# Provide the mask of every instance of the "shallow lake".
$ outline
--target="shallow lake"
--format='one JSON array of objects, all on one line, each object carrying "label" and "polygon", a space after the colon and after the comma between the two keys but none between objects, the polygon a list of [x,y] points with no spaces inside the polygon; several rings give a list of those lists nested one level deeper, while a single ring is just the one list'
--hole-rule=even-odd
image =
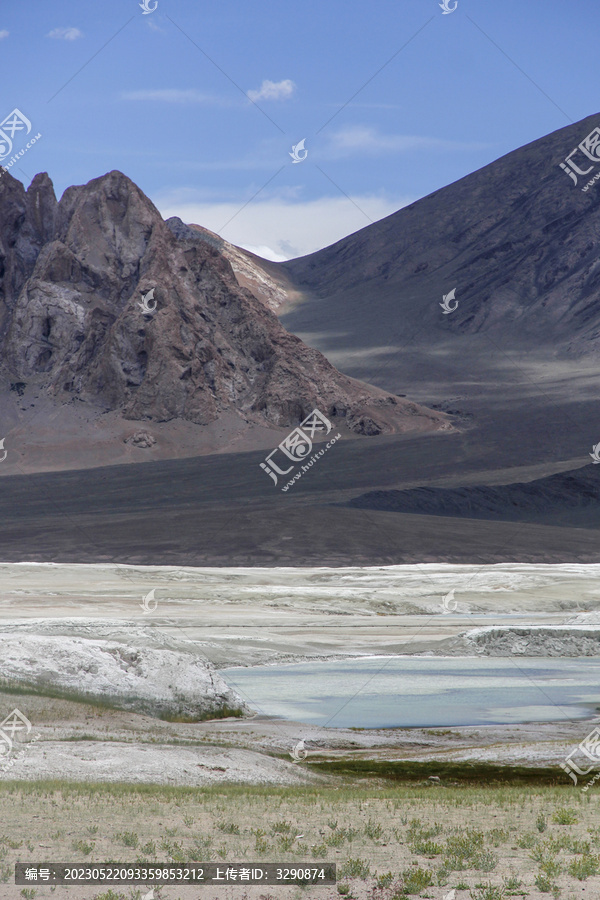
[{"label": "shallow lake", "polygon": [[451,726],[533,722],[585,718],[600,712],[600,658],[564,659],[516,658],[369,657],[340,661],[225,669],[219,673],[258,713],[321,726],[374,728]]}]

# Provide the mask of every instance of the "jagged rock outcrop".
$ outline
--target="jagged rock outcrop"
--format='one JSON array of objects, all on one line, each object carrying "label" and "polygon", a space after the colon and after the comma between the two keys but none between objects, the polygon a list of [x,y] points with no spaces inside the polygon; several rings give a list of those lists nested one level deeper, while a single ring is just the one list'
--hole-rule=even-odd
[{"label": "jagged rock outcrop", "polygon": [[[192,229],[196,236],[215,248],[230,262],[239,286],[247,288],[270,309],[275,312],[299,295],[286,277],[283,269],[271,261],[260,257],[248,250],[235,246],[208,229],[198,225],[192,224],[182,227]],[[166,222],[175,233],[181,233],[182,222],[179,218],[173,217]]]},{"label": "jagged rock outcrop", "polygon": [[[277,426],[296,425],[315,407],[362,435],[411,430],[450,430],[448,417],[340,374],[323,356],[286,331],[269,309],[237,281],[227,258],[195,231],[176,220],[167,225],[149,199],[124,174],[114,171],[83,186],[70,187],[56,206],[48,177],[38,175],[28,192],[7,174],[0,188],[0,219],[5,259],[2,356],[15,382],[36,379],[58,400],[74,396],[122,413],[127,419],[163,421],[179,418],[202,425],[216,421],[224,411],[234,411],[246,421]],[[152,304],[141,301],[153,288]]]},{"label": "jagged rock outcrop", "polygon": [[26,192],[23,185],[5,172],[0,180],[0,335],[4,333],[11,311],[25,281],[31,275],[42,246],[51,239],[57,203],[52,184],[46,173],[37,175]]}]

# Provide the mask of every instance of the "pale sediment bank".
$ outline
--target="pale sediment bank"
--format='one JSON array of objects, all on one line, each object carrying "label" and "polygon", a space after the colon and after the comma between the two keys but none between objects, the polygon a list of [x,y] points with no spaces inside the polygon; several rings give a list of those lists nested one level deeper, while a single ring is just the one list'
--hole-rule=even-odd
[{"label": "pale sediment bank", "polygon": [[[63,777],[187,784],[224,780],[294,784],[317,775],[301,769],[290,756],[299,740],[305,740],[308,755],[419,761],[476,761],[502,765],[557,766],[593,727],[586,720],[546,724],[358,731],[317,727],[263,717],[170,723],[146,714],[201,718],[219,705],[226,712],[234,697],[213,669],[353,657],[404,655],[482,656],[599,656],[600,565],[432,565],[334,568],[180,568],[165,566],[19,564],[0,564],[0,629],[13,649],[2,667],[1,678],[22,693],[0,692],[1,711],[20,707],[42,736],[3,778]],[[59,665],[51,666],[51,647],[73,652],[68,686]],[[184,670],[198,676],[183,690]],[[147,699],[148,707],[130,705],[131,698]],[[170,661],[160,678],[158,660]],[[85,680],[76,676],[88,664]],[[174,679],[165,676],[171,663]]]}]

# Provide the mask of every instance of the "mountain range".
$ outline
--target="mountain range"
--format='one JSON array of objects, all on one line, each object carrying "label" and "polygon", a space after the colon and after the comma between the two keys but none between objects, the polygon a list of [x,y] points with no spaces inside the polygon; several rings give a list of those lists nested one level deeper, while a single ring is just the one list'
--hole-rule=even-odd
[{"label": "mountain range", "polygon": [[[76,552],[69,537],[42,540],[47,558],[171,560],[241,564],[362,563],[478,559],[598,560],[597,470],[588,457],[599,438],[597,358],[600,329],[600,271],[596,260],[600,233],[600,184],[584,189],[595,171],[597,115],[552,133],[316,253],[283,263],[265,261],[198,225],[163,219],[152,203],[124,174],[113,172],[66,191],[58,203],[48,175],[37,175],[28,190],[6,172],[0,179],[0,413],[7,456],[2,465],[5,491],[0,500],[0,539],[4,558],[23,558],[26,529],[61,510],[90,537]],[[329,418],[343,438],[286,496],[275,490],[258,463],[316,407]],[[568,177],[565,163],[579,147],[577,161],[585,176]],[[200,530],[189,538],[192,509]]]}]

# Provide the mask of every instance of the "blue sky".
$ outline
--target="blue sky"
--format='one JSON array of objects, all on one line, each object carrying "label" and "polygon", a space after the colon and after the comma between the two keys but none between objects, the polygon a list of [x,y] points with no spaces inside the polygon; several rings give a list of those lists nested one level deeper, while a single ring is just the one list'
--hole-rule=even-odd
[{"label": "blue sky", "polygon": [[[82,183],[119,168],[141,187],[165,216],[175,214],[219,232],[226,239],[274,258],[288,258],[316,250],[471,172],[523,144],[600,110],[596,90],[598,4],[585,0],[567,4],[558,0],[459,0],[455,12],[444,15],[436,0],[375,0],[371,5],[330,0],[300,0],[296,2],[160,0],[154,12],[144,15],[138,0],[104,0],[98,2],[32,0],[7,5],[0,13],[1,120],[18,107],[42,136],[10,170],[27,185],[35,173],[48,170],[59,196],[69,185]],[[289,152],[304,138],[307,157],[294,165]],[[28,138],[15,134],[15,150],[23,146]]]}]

